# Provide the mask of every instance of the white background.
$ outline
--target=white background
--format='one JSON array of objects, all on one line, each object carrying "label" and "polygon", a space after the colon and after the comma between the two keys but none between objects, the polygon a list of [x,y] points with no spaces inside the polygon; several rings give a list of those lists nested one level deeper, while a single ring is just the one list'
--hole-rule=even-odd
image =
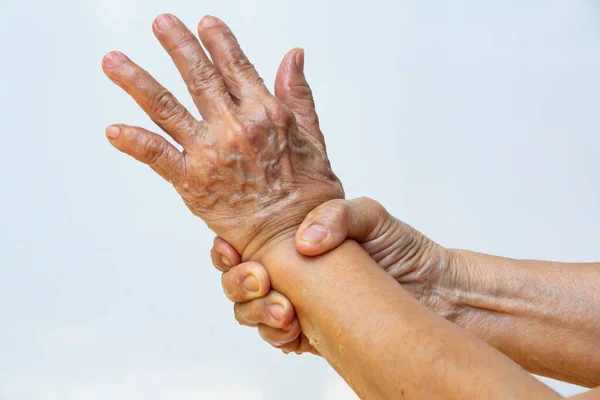
[{"label": "white background", "polygon": [[[508,256],[571,261],[599,261],[600,139],[600,7],[596,1],[319,1],[127,0],[0,0],[0,113],[2,120],[0,146],[0,400],[189,399],[349,399],[354,397],[323,360],[310,356],[285,356],[262,342],[254,330],[237,326],[208,256],[213,234],[188,212],[174,191],[149,169],[111,148],[104,136],[104,127],[117,121],[156,128],[129,98],[101,74],[101,56],[113,49],[122,50],[147,69],[191,107],[183,82],[150,31],[153,18],[164,11],[177,14],[193,29],[204,14],[215,14],[229,23],[265,80],[270,84],[281,59],[290,47],[305,47],[307,76],[312,84],[334,169],[342,179],[349,197],[368,195],[442,244]],[[553,383],[564,394],[577,392],[575,387]]]}]

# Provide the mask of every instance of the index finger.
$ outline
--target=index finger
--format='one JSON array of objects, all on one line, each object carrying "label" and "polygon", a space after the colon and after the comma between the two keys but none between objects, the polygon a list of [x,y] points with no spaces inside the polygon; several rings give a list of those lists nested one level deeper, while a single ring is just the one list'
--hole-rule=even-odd
[{"label": "index finger", "polygon": [[184,147],[193,143],[196,130],[198,126],[198,122],[174,96],[174,95],[157,82],[149,73],[140,67],[123,54],[119,52],[110,52],[104,57],[102,65],[105,74],[116,84],[128,93],[155,123],[175,140]]}]

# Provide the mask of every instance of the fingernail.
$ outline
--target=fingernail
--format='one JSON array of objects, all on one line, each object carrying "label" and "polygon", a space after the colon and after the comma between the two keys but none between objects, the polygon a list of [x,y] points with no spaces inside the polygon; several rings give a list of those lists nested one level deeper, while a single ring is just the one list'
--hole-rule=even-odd
[{"label": "fingernail", "polygon": [[222,255],[221,258],[222,263],[226,266],[231,268],[233,265],[229,258],[224,255]]},{"label": "fingernail", "polygon": [[163,14],[156,19],[156,24],[158,29],[163,30],[167,30],[173,27],[175,21],[173,16],[169,14]]},{"label": "fingernail", "polygon": [[107,54],[105,58],[106,64],[109,68],[115,68],[121,65],[125,61],[125,57],[122,53],[118,52],[112,52],[108,54]]},{"label": "fingernail", "polygon": [[106,136],[110,139],[114,140],[118,138],[120,135],[121,131],[119,126],[113,125],[114,126],[109,126],[106,130]]},{"label": "fingernail", "polygon": [[279,321],[282,319],[284,311],[283,307],[279,304],[273,304],[269,306],[269,312],[274,320]]},{"label": "fingernail", "polygon": [[257,279],[252,275],[247,276],[243,281],[243,286],[246,291],[251,292],[257,292],[259,289],[259,283]]},{"label": "fingernail", "polygon": [[323,226],[315,224],[306,229],[302,235],[302,239],[310,244],[316,244],[320,243],[327,237],[328,233],[328,229]]},{"label": "fingernail", "polygon": [[210,27],[217,25],[219,22],[220,21],[216,18],[211,16],[206,16],[202,19],[201,24],[202,26],[207,28]]},{"label": "fingernail", "polygon": [[294,61],[299,71],[303,72],[304,68],[304,60],[305,58],[304,49],[300,49],[300,51],[296,52],[296,54],[294,58]]}]

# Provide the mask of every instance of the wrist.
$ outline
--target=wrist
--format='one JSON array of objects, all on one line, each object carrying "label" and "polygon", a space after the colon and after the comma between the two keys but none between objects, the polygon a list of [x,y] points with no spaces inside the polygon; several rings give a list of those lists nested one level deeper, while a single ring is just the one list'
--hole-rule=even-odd
[{"label": "wrist", "polygon": [[452,322],[453,322],[490,343],[494,341],[490,327],[498,325],[499,320],[514,312],[510,305],[505,302],[505,296],[501,293],[507,278],[500,259],[494,256],[458,249],[449,249],[451,267],[455,275],[453,285],[455,308],[459,310]]},{"label": "wrist", "polygon": [[433,243],[430,251],[436,253],[435,257],[430,255],[428,259],[439,260],[433,264],[438,268],[429,269],[425,282],[430,282],[429,287],[424,290],[423,303],[439,315],[464,328],[473,320],[475,315],[483,311],[472,302],[473,298],[480,296],[481,291],[476,288],[478,280],[472,275],[478,270],[475,266],[477,262],[473,253],[464,250],[445,248]]},{"label": "wrist", "polygon": [[275,209],[271,209],[264,213],[268,215],[258,229],[254,229],[250,239],[244,246],[240,253],[243,261],[258,261],[268,253],[281,242],[290,242],[294,243],[294,239],[296,232],[308,214],[318,206],[330,199],[316,199],[309,201],[305,200],[300,202],[297,200],[291,203],[285,204],[281,204]]},{"label": "wrist", "polygon": [[272,259],[274,254],[276,254],[278,249],[283,248],[295,247],[295,234],[301,223],[296,223],[286,227],[276,232],[263,234],[252,239],[245,249],[243,253],[241,253],[242,261],[255,261],[264,264],[267,259]]}]

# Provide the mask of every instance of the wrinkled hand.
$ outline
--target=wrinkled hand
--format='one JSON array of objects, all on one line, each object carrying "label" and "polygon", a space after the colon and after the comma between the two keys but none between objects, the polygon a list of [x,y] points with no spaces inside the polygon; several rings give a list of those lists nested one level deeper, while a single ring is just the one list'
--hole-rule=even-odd
[{"label": "wrinkled hand", "polygon": [[[461,313],[462,309],[454,300],[452,288],[457,278],[451,250],[441,247],[411,227],[391,216],[380,203],[367,198],[352,200],[331,200],[311,211],[299,228],[295,237],[297,250],[306,255],[313,256],[322,254],[339,246],[348,238],[356,240],[374,260],[419,300],[441,316],[452,319]],[[216,237],[211,253],[212,261],[216,268],[222,271],[222,286],[227,297],[234,302],[234,314],[239,323],[247,326],[258,327],[259,333],[264,340],[285,352],[319,354],[303,334],[292,304],[286,297],[271,288],[268,274],[263,266],[255,262],[241,263],[240,255],[222,238]]]},{"label": "wrinkled hand", "polygon": [[[270,94],[256,71],[244,54],[230,29],[221,20],[207,15],[197,27],[200,38],[211,57],[211,61],[196,38],[176,17],[167,14],[158,17],[153,24],[154,33],[179,70],[203,119],[198,122],[174,96],[146,72],[121,53],[111,52],[103,59],[103,69],[110,79],[130,94],[151,119],[183,148],[182,152],[159,135],[138,127],[117,124],[107,128],[107,136],[112,145],[148,165],[175,187],[190,210],[205,221],[212,230],[230,243],[247,259],[267,243],[276,241],[282,236],[291,236],[308,212],[316,206],[330,199],[343,198],[343,188],[331,169],[316,114],[304,104],[286,100],[285,92],[282,96],[283,101]],[[292,78],[288,71],[295,62],[303,63],[302,50],[293,50],[284,59],[277,90],[291,92]],[[303,115],[303,123],[297,125],[294,114]]]}]

